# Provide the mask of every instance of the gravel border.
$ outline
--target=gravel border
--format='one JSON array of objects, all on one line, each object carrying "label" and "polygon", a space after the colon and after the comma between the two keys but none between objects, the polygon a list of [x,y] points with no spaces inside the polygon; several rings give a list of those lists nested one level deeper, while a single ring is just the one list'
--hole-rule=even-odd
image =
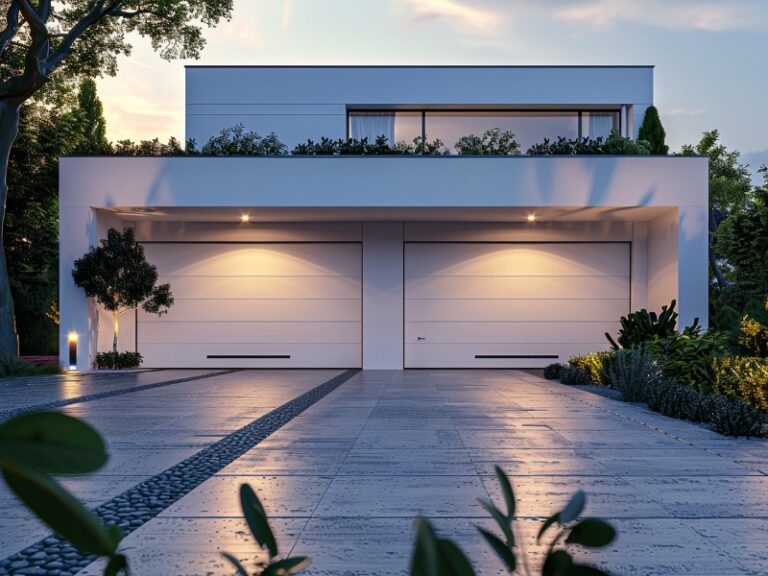
[{"label": "gravel border", "polygon": [[623,395],[621,391],[608,387],[591,384],[576,385],[564,384],[558,380],[554,381],[568,387],[588,392],[608,398],[613,400],[624,401]]},{"label": "gravel border", "polygon": [[163,387],[175,384],[193,381],[231,373],[238,371],[234,369],[220,371],[207,373],[199,375],[159,382],[107,391],[44,403],[4,411],[0,411],[0,421],[14,417],[25,413],[55,409],[70,405],[147,390]]},{"label": "gravel border", "polygon": [[[361,371],[353,368],[344,372],[275,409],[172,467],[144,481],[94,509],[95,513],[109,524],[118,524],[127,535],[149,521],[266,438]],[[72,576],[93,562],[97,557],[83,553],[58,536],[52,535],[0,561],[0,576],[20,575],[37,576]]]}]

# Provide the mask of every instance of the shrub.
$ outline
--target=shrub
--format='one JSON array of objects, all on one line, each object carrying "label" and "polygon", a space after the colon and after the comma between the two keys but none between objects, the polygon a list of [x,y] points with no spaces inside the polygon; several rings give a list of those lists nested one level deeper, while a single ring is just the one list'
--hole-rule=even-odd
[{"label": "shrub", "polygon": [[591,384],[592,382],[588,373],[584,370],[580,368],[568,365],[562,367],[560,375],[560,382],[569,385],[582,385]]},{"label": "shrub", "polygon": [[[630,348],[644,344],[653,338],[668,338],[675,332],[678,315],[674,310],[677,301],[673,299],[669,306],[663,306],[660,314],[642,309],[620,319],[621,327],[616,341],[608,333],[604,334],[614,349],[625,348]],[[698,318],[693,325],[685,330],[698,331]]]},{"label": "shrub", "polygon": [[94,366],[98,369],[127,369],[139,367],[143,361],[142,355],[138,352],[111,352],[97,353]]},{"label": "shrub", "polygon": [[720,396],[716,396],[714,407],[710,420],[716,432],[730,436],[737,436],[758,437],[765,436],[766,426],[768,422],[768,416],[762,411],[741,400]]},{"label": "shrub", "polygon": [[650,409],[670,417],[689,420],[695,422],[706,422],[711,420],[714,396],[700,393],[691,387],[668,380],[660,379],[649,386],[646,391],[646,400]]},{"label": "shrub", "polygon": [[617,131],[613,131],[605,140],[601,137],[593,138],[582,138],[570,139],[563,137],[559,137],[553,141],[546,139],[541,143],[534,144],[527,151],[527,155],[646,155],[650,154],[650,145],[646,142],[641,140],[637,141],[621,136]]},{"label": "shrub", "polygon": [[321,138],[320,142],[315,142],[310,139],[305,143],[297,145],[292,151],[292,155],[325,155],[329,156],[348,155],[390,155],[396,153],[394,149],[389,145],[386,137],[382,135],[375,139],[374,143],[370,143],[367,138],[359,139],[330,139],[325,137]]},{"label": "shrub", "polygon": [[560,378],[564,365],[560,363],[554,363],[545,367],[544,372],[544,378],[550,380],[556,380]]},{"label": "shrub", "polygon": [[462,137],[453,145],[459,155],[518,155],[520,150],[519,145],[515,139],[515,135],[510,131],[502,131],[498,128],[494,128],[486,131],[482,136],[471,135]]},{"label": "shrub", "polygon": [[605,386],[611,386],[611,374],[613,366],[615,362],[615,352],[595,352],[587,354],[574,356],[569,359],[568,364],[573,367],[581,369],[586,372],[593,383]]},{"label": "shrub", "polygon": [[0,377],[21,376],[29,376],[45,374],[54,374],[61,373],[61,367],[57,364],[50,364],[40,365],[27,363],[17,357],[0,352]]},{"label": "shrub", "polygon": [[768,412],[768,358],[762,358],[731,356],[724,356],[713,359],[712,366],[711,392],[742,400],[758,409]]},{"label": "shrub", "polygon": [[273,132],[266,136],[262,136],[255,132],[245,132],[243,124],[237,124],[231,127],[221,130],[218,135],[209,139],[202,149],[202,155],[219,156],[229,155],[260,156],[266,155],[273,156],[278,156],[287,154],[287,148]]},{"label": "shrub", "polygon": [[728,334],[712,330],[702,334],[698,328],[692,329],[688,328],[683,334],[674,332],[664,339],[654,338],[648,344],[649,351],[658,363],[664,376],[676,382],[693,386],[702,391],[708,391],[713,357],[721,354],[725,351],[728,340]]},{"label": "shrub", "polygon": [[611,374],[612,386],[621,391],[625,400],[631,402],[641,402],[646,401],[647,389],[661,379],[661,373],[655,361],[645,346],[639,346],[631,349],[621,349],[616,352],[615,367]]},{"label": "shrub", "polygon": [[738,343],[750,355],[764,358],[768,357],[768,327],[753,319],[746,315],[740,321]]}]

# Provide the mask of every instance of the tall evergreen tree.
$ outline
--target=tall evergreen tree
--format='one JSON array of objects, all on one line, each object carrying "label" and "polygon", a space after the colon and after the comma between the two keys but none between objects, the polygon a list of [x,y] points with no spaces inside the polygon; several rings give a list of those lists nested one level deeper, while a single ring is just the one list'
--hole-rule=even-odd
[{"label": "tall evergreen tree", "polygon": [[82,138],[79,146],[75,148],[75,153],[95,154],[104,153],[108,148],[108,143],[106,135],[106,120],[103,113],[103,106],[97,95],[96,83],[93,79],[87,78],[81,82],[78,95],[78,109],[77,113],[82,134]]},{"label": "tall evergreen tree", "polygon": [[665,144],[666,133],[661,122],[657,108],[652,105],[647,108],[638,133],[638,140],[643,140],[649,142],[651,146],[651,154],[660,155],[666,155],[670,148]]}]

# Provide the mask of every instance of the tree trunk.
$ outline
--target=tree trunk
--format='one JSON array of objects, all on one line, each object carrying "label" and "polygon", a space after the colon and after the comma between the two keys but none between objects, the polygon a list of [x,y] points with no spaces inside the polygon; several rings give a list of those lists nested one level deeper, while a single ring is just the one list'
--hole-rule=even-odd
[{"label": "tree trunk", "polygon": [[114,353],[117,353],[118,347],[118,343],[119,321],[119,311],[113,311],[114,328],[113,347],[112,349]]},{"label": "tree trunk", "polygon": [[14,308],[7,266],[3,236],[8,190],[7,177],[10,152],[17,135],[19,126],[19,103],[12,101],[0,101],[0,351],[14,356],[18,355],[18,338],[15,325]]}]

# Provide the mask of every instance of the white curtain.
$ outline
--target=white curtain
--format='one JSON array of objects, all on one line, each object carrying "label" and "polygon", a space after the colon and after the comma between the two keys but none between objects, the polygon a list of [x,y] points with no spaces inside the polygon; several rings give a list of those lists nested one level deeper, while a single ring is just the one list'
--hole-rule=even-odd
[{"label": "white curtain", "polygon": [[389,144],[391,145],[395,143],[395,113],[385,113],[351,114],[351,138],[360,140],[366,137],[371,144],[375,141],[377,137],[382,135],[386,137]]},{"label": "white curtain", "polygon": [[604,139],[608,137],[614,128],[614,114],[589,114],[588,132],[585,136],[592,138],[602,137]]}]

